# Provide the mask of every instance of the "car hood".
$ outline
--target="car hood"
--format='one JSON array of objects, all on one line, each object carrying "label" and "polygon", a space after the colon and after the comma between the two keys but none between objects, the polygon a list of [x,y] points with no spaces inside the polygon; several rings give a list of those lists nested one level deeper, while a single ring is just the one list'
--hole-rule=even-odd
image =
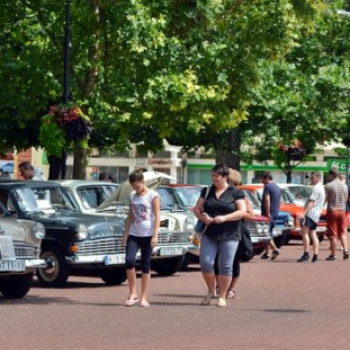
[{"label": "car hood", "polygon": [[[119,188],[114,192],[102,203],[100,205],[97,209],[98,211],[102,210],[107,207],[114,203],[121,202],[129,202],[129,196],[132,191],[132,188],[129,182],[130,181],[126,181],[121,184]],[[149,188],[154,190],[166,180],[176,181],[176,179],[164,173],[152,171],[147,171],[143,173],[146,186]]]},{"label": "car hood", "polygon": [[91,239],[114,236],[122,236],[124,231],[125,220],[119,219],[115,217],[99,216],[99,218],[93,215],[84,214],[66,211],[67,212],[57,212],[54,214],[39,214],[31,216],[31,219],[42,223],[48,230],[63,227],[69,228],[74,230],[81,224],[88,226],[89,235]]},{"label": "car hood", "polygon": [[23,226],[19,221],[3,218],[2,219],[0,225],[0,231],[2,235],[7,236],[11,236],[14,241],[19,241],[26,242],[27,240],[26,231]]}]

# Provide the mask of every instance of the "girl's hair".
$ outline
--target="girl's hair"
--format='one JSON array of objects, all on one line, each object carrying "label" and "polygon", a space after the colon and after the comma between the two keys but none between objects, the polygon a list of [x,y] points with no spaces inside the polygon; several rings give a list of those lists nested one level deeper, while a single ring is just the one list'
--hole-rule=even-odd
[{"label": "girl's hair", "polygon": [[229,174],[229,169],[227,165],[225,164],[219,164],[215,166],[214,166],[211,171],[219,175],[224,176],[228,176]]},{"label": "girl's hair", "polygon": [[138,170],[133,171],[129,176],[129,180],[130,184],[137,182],[144,181],[144,179],[143,170],[138,169]]},{"label": "girl's hair", "polygon": [[228,178],[231,183],[235,186],[241,185],[240,184],[242,180],[242,176],[240,172],[236,170],[229,168],[229,174]]}]

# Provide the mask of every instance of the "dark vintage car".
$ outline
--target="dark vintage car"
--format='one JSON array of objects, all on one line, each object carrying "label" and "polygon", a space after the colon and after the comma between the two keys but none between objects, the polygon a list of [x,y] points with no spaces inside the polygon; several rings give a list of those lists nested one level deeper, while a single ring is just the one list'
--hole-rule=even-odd
[{"label": "dark vintage car", "polygon": [[25,296],[31,288],[33,277],[34,269],[46,267],[45,261],[39,258],[41,242],[45,235],[45,229],[42,224],[27,220],[17,220],[11,217],[10,213],[6,209],[2,203],[0,203],[0,292],[6,298],[20,298]]},{"label": "dark vintage car", "polygon": [[95,216],[80,213],[75,201],[63,186],[55,183],[30,181],[0,181],[0,200],[6,207],[13,218],[29,220],[33,220],[44,225],[46,231],[46,235],[42,242],[41,249],[41,258],[46,260],[47,267],[37,271],[37,276],[40,283],[45,286],[64,286],[70,274],[81,275],[98,276],[107,284],[113,285],[122,283],[126,280],[125,261],[125,248],[121,243],[125,223],[113,218],[99,218]]},{"label": "dark vintage car", "polygon": [[[197,249],[190,241],[191,230],[194,226],[195,220],[193,213],[184,210],[169,208],[165,200],[161,194],[161,222],[157,246],[153,248],[152,259],[152,270],[161,275],[171,275],[177,272],[183,264],[185,254],[192,249]],[[75,200],[78,205],[81,212],[99,216],[115,217],[124,222],[128,208],[129,196],[132,189],[127,181],[120,185],[98,181],[70,180],[59,181],[69,192]],[[149,188],[156,189],[161,182],[171,177],[162,173],[149,171],[144,173],[145,183]]]}]

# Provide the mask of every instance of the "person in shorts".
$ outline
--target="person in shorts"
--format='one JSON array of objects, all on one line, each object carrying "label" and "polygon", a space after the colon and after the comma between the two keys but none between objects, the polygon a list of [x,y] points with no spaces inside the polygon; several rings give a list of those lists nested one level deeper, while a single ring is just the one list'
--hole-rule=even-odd
[{"label": "person in shorts", "polygon": [[333,261],[337,259],[336,250],[337,240],[340,239],[343,249],[343,259],[349,259],[349,255],[347,241],[347,236],[344,232],[345,222],[345,215],[346,205],[349,200],[349,195],[347,186],[341,182],[337,168],[331,168],[329,175],[331,182],[328,183],[325,188],[327,205],[327,222],[328,236],[331,241],[331,255],[326,258],[327,261]]},{"label": "person in shorts", "polygon": [[304,252],[300,259],[296,260],[299,262],[306,262],[310,260],[309,250],[310,246],[310,237],[312,242],[314,255],[313,254],[312,262],[316,263],[318,259],[319,241],[317,235],[316,228],[320,218],[325,200],[325,191],[321,182],[321,174],[317,171],[311,172],[311,181],[313,188],[305,204],[304,211],[303,215],[300,217],[301,225],[301,230],[303,242]]}]

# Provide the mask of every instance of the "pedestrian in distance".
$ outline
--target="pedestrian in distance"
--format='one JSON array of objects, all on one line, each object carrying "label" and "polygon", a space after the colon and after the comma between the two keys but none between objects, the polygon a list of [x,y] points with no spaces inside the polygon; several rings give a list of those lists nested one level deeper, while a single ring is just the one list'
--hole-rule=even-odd
[{"label": "pedestrian in distance", "polygon": [[341,182],[338,170],[334,167],[329,170],[329,177],[331,181],[325,186],[327,209],[327,214],[326,218],[327,224],[328,236],[331,241],[331,254],[325,259],[328,261],[333,261],[337,259],[336,252],[337,240],[339,239],[343,248],[343,260],[349,259],[349,255],[347,241],[347,236],[345,228],[345,216],[346,204],[349,200],[349,196],[348,187]]},{"label": "pedestrian in distance", "polygon": [[99,173],[98,177],[98,181],[112,182],[112,177],[106,172],[103,171]]},{"label": "pedestrian in distance", "polygon": [[44,181],[46,180],[42,173],[41,169],[37,168],[34,168],[28,161],[24,161],[19,164],[19,171],[23,177],[26,181],[30,180],[37,181]]},{"label": "pedestrian in distance", "polygon": [[[276,222],[278,215],[280,205],[281,189],[273,182],[273,178],[270,172],[265,172],[261,177],[261,181],[264,185],[261,206],[261,214],[269,218],[270,222],[270,242],[265,251],[261,256],[262,259],[268,259],[275,260],[280,253],[280,252],[273,240],[272,233],[276,226]],[[272,249],[272,256],[269,255],[269,250],[270,246]]]},{"label": "pedestrian in distance", "polygon": [[133,306],[139,301],[136,286],[136,279],[135,264],[137,251],[141,249],[141,269],[142,273],[141,284],[141,291],[140,306],[147,307],[150,305],[148,301],[148,293],[151,276],[151,258],[153,247],[157,245],[158,241],[158,233],[160,226],[160,198],[158,193],[146,187],[142,171],[134,171],[129,176],[129,181],[133,189],[130,195],[130,202],[128,214],[126,221],[124,234],[122,244],[126,246],[126,266],[127,278],[129,286],[129,295],[125,304],[127,306]]},{"label": "pedestrian in distance", "polygon": [[[240,250],[242,239],[239,244],[237,252],[234,259],[233,266],[232,279],[226,294],[226,299],[233,299],[236,293],[235,291],[235,287],[239,279],[241,270],[240,265],[241,263]],[[238,171],[230,168],[228,177],[229,181],[233,186],[237,186],[241,184],[242,178],[241,173]],[[247,210],[244,219],[249,219],[254,218],[254,213],[251,202],[245,194],[244,200],[245,200]],[[243,219],[241,223],[243,229],[245,223]]]},{"label": "pedestrian in distance", "polygon": [[312,262],[316,263],[318,261],[319,241],[316,230],[323,208],[325,200],[325,191],[323,186],[321,182],[321,174],[317,171],[312,172],[310,177],[313,188],[305,204],[304,211],[303,215],[299,218],[301,223],[301,231],[302,235],[304,252],[300,259],[296,260],[299,262],[306,262],[310,260],[309,250],[310,246],[310,238],[311,238],[313,250],[314,256],[313,254]]},{"label": "pedestrian in distance", "polygon": [[205,298],[201,301],[201,305],[209,305],[215,296],[216,280],[214,270],[214,264],[216,256],[218,256],[218,267],[219,273],[217,278],[218,282],[219,292],[217,306],[222,307],[226,306],[226,295],[232,279],[232,270],[233,262],[241,235],[241,219],[245,216],[247,211],[243,192],[228,183],[229,168],[223,164],[218,164],[212,170],[212,179],[213,183],[206,197],[207,187],[203,189],[195,207],[194,212],[198,219],[204,222],[207,227],[202,236],[200,250],[200,264],[203,276],[208,290]]},{"label": "pedestrian in distance", "polygon": [[347,186],[348,190],[348,194],[349,198],[345,206],[345,217],[344,230],[344,234],[346,237],[349,226],[350,216],[350,186],[347,182],[346,184],[346,176],[343,174],[341,174],[340,177],[341,182]]}]

